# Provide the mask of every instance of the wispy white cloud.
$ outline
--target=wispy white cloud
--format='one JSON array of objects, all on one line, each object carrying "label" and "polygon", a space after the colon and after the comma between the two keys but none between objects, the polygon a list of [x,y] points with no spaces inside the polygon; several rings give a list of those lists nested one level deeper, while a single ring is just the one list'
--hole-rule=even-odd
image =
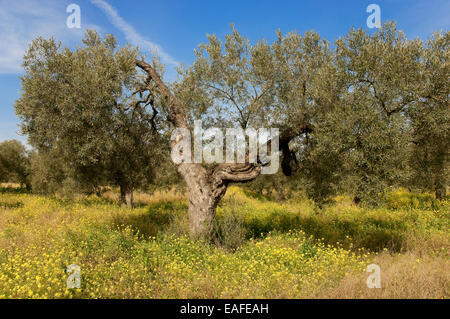
[{"label": "wispy white cloud", "polygon": [[92,3],[103,11],[106,15],[112,24],[118,29],[122,31],[126,38],[130,43],[139,47],[143,50],[149,51],[153,53],[157,53],[162,60],[166,63],[174,65],[178,65],[180,63],[178,61],[164,51],[161,46],[153,42],[146,39],[142,36],[128,23],[118,14],[117,10],[104,0],[91,0]]},{"label": "wispy white cloud", "polygon": [[58,40],[62,40],[66,44],[81,38],[86,28],[101,30],[98,26],[85,23],[82,18],[82,29],[69,29],[66,24],[67,15],[66,10],[66,6],[71,2],[54,0],[0,0],[0,73],[21,73],[22,69],[21,65],[23,56],[28,45],[36,36],[42,36],[47,38],[53,36]]}]

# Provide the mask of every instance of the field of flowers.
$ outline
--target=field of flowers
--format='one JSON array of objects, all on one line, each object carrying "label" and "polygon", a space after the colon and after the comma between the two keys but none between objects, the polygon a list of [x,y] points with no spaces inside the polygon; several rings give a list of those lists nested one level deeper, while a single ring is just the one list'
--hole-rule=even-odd
[{"label": "field of flowers", "polygon": [[[231,187],[217,209],[217,237],[213,243],[191,240],[186,234],[187,201],[184,195],[172,192],[149,194],[137,194],[138,207],[133,210],[121,207],[114,201],[113,191],[101,198],[95,196],[71,199],[40,196],[3,188],[0,193],[0,298],[448,298],[450,281],[449,240],[450,201],[436,202],[430,194],[419,195],[400,190],[389,194],[383,207],[372,209],[354,206],[345,196],[337,197],[334,204],[319,209],[314,203],[301,196],[281,202],[258,196],[243,188]],[[381,288],[368,289],[366,267],[373,262],[381,267]],[[67,265],[78,264],[81,270],[81,288],[67,288]]]}]

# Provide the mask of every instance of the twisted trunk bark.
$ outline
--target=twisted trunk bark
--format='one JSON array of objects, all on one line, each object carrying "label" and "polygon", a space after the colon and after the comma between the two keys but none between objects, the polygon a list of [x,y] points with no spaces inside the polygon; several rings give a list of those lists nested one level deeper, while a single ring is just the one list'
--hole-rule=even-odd
[{"label": "twisted trunk bark", "polygon": [[120,185],[120,201],[122,204],[123,205],[129,208],[133,208],[134,204],[134,199],[133,192],[132,188],[125,185]]},{"label": "twisted trunk bark", "polygon": [[440,201],[445,200],[446,196],[446,179],[444,174],[439,174],[439,175],[435,177],[435,195],[436,199]]},{"label": "twisted trunk bark", "polygon": [[191,164],[182,164],[177,167],[178,171],[183,177],[187,183],[189,203],[188,209],[189,225],[189,230],[192,237],[202,237],[207,239],[211,239],[213,235],[214,223],[217,205],[226,192],[228,183],[225,182],[199,164],[189,163]]},{"label": "twisted trunk bark", "polygon": [[437,200],[441,201],[445,199],[446,197],[446,187],[442,185],[437,185],[435,189],[435,196]]},{"label": "twisted trunk bark", "polygon": [[[230,182],[234,182],[241,183],[251,181],[261,174],[261,163],[256,164],[250,163],[228,163],[216,165],[214,168],[208,170],[198,163],[190,163],[182,162],[175,165],[177,170],[187,183],[189,200],[189,205],[188,210],[190,233],[192,237],[204,237],[208,239],[212,239],[217,204],[224,195]],[[147,63],[143,61],[136,61],[136,65],[146,72],[148,76],[147,81],[148,85],[152,80],[155,85],[152,88],[156,89],[160,95],[164,98],[169,108],[168,119],[176,128],[184,129],[188,128],[187,123],[185,109],[184,107],[160,78],[156,71]],[[175,150],[177,142],[183,137],[181,135],[172,140],[171,148]],[[146,88],[150,90],[150,85]],[[266,163],[262,165],[267,165],[270,163]]]},{"label": "twisted trunk bark", "polygon": [[178,166],[178,171],[184,178],[187,184],[188,188],[189,205],[188,210],[190,233],[192,237],[203,237],[207,239],[212,239],[213,234],[216,209],[219,202],[225,194],[230,182],[243,183],[253,180],[261,174],[261,166],[248,163],[240,164],[233,164],[227,163],[225,164],[220,164],[209,170],[207,170],[199,164],[183,164]]},{"label": "twisted trunk bark", "polygon": [[220,200],[226,192],[226,185],[219,191],[213,187],[210,183],[203,184],[201,180],[193,179],[189,184],[190,186],[188,190],[189,202],[188,210],[189,224],[189,230],[192,237],[204,237],[208,239],[212,238],[213,234],[216,211],[217,206]]}]

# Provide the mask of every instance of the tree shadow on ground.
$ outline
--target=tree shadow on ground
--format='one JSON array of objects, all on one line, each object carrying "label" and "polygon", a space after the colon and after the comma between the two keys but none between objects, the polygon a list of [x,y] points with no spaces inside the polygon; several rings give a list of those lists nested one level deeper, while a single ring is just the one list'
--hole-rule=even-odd
[{"label": "tree shadow on ground", "polygon": [[20,208],[24,206],[23,202],[19,201],[3,200],[2,198],[0,201],[0,209],[13,209]]},{"label": "tree shadow on ground", "polygon": [[15,187],[0,187],[0,194],[26,194],[31,193],[30,190],[25,189],[27,188]]},{"label": "tree shadow on ground", "polygon": [[346,248],[351,248],[356,249],[363,248],[370,251],[378,252],[385,248],[395,252],[400,252],[404,247],[404,242],[406,233],[406,229],[404,226],[371,218],[368,218],[363,221],[344,221],[336,219],[327,219],[318,215],[304,216],[284,214],[277,212],[263,219],[256,217],[247,219],[244,226],[247,231],[246,238],[262,238],[271,232],[276,232],[285,233],[291,231],[302,231],[308,236],[312,236],[316,239],[322,240],[326,244],[335,245],[339,243]]},{"label": "tree shadow on ground", "polygon": [[177,218],[186,213],[187,209],[187,205],[182,202],[168,202],[153,203],[145,206],[146,210],[137,210],[133,213],[129,214],[122,214],[118,213],[113,216],[113,225],[120,228],[130,227],[145,239],[158,236],[156,235],[162,231],[168,228],[171,223]]}]

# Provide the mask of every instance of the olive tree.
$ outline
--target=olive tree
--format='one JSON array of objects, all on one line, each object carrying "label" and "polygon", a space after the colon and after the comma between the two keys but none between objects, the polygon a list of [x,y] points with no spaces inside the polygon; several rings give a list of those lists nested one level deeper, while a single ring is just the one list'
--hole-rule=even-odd
[{"label": "olive tree", "polygon": [[353,29],[344,37],[336,41],[336,66],[340,71],[347,86],[341,101],[333,111],[328,113],[316,132],[315,141],[316,162],[322,164],[321,156],[331,164],[333,160],[340,163],[339,170],[329,172],[338,176],[331,183],[333,187],[340,181],[351,181],[351,187],[346,187],[354,196],[355,202],[362,200],[375,203],[386,187],[405,183],[408,171],[407,161],[411,143],[409,120],[406,115],[408,110],[416,105],[418,101],[417,91],[421,76],[421,61],[423,50],[422,42],[418,39],[408,40],[402,32],[397,30],[394,23],[385,23],[380,30],[370,35],[366,31]]},{"label": "olive tree", "polygon": [[410,162],[412,169],[412,186],[427,190],[434,190],[437,199],[445,199],[450,167],[449,161],[450,139],[450,111],[448,98],[450,94],[450,87],[448,79],[450,72],[449,54],[450,32],[443,33],[436,33],[426,44],[422,60],[422,72],[417,93],[419,102],[408,110],[408,115],[411,121],[413,147],[410,158]]},{"label": "olive tree", "polygon": [[[200,45],[195,52],[196,58],[192,66],[180,68],[180,80],[171,86],[163,82],[152,65],[141,60],[137,61],[137,66],[143,70],[148,77],[148,89],[157,92],[162,100],[170,122],[174,128],[192,129],[193,120],[202,119],[207,126],[236,127],[244,130],[261,127],[279,127],[279,133],[276,137],[283,157],[282,161],[283,173],[289,176],[296,158],[294,144],[298,144],[297,150],[301,148],[323,114],[333,109],[346,88],[341,76],[333,63],[334,56],[327,42],[314,32],[308,32],[303,36],[295,32],[284,35],[278,31],[276,42],[269,44],[265,39],[252,44],[232,27],[232,32],[225,36],[224,43],[213,35],[208,35],[208,42]],[[227,162],[214,165],[205,165],[201,162],[193,163],[184,162],[176,164],[177,170],[183,177],[187,184],[189,193],[189,217],[191,234],[211,234],[217,204],[224,195],[230,183],[242,183],[252,181],[260,175],[263,167],[271,163],[264,161],[262,157],[255,163],[249,162],[250,154],[246,153],[245,163]],[[172,148],[177,151],[177,143],[182,137],[176,135],[172,143]],[[271,151],[273,138],[268,143],[267,152]]]},{"label": "olive tree", "polygon": [[30,162],[29,153],[25,147],[20,141],[16,140],[8,140],[0,143],[0,182],[16,182],[29,189],[30,187],[29,175],[30,169]]},{"label": "olive tree", "polygon": [[105,183],[111,183],[120,187],[121,200],[129,206],[133,205],[133,190],[151,179],[155,161],[158,154],[158,124],[157,113],[144,108],[154,102],[150,96],[144,96],[137,90],[141,80],[135,69],[135,61],[139,51],[130,47],[118,47],[115,39],[111,34],[102,39],[95,31],[88,31],[83,41],[83,45],[75,50],[64,48],[53,39],[36,38],[31,44],[24,58],[25,75],[21,77],[22,85],[22,93],[15,105],[16,112],[22,121],[22,132],[28,135],[29,143],[41,153],[49,153],[62,158],[72,177],[85,187],[95,188]]},{"label": "olive tree", "polygon": [[[268,76],[273,54],[269,45],[262,41],[253,46],[233,28],[232,33],[227,36],[224,44],[214,36],[208,36],[209,43],[200,45],[196,53],[196,59],[192,66],[180,70],[182,79],[171,87],[163,81],[154,66],[142,60],[136,61],[136,65],[147,74],[147,90],[155,92],[159,95],[163,109],[168,115],[167,119],[175,129],[192,129],[192,122],[197,119],[205,120],[205,126],[235,127],[246,129],[263,123],[261,110],[268,105],[272,98],[272,91],[276,82]],[[218,163],[208,166],[201,162],[186,161],[175,164],[177,171],[184,179],[187,185],[189,196],[189,206],[188,210],[191,235],[211,237],[217,204],[224,195],[230,183],[241,183],[251,181],[261,174],[262,168],[270,162],[260,160],[250,161],[251,154],[247,153],[243,163],[232,162]],[[170,144],[174,153],[178,152],[177,144],[183,135],[177,133]],[[270,139],[268,150],[269,152],[272,144]]]}]

